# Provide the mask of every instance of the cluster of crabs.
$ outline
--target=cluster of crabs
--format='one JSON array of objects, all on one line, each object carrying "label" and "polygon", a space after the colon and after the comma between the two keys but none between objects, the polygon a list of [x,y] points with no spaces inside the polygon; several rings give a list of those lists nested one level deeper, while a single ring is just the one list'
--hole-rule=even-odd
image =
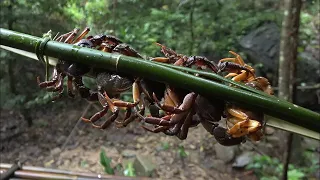
[{"label": "cluster of crabs", "polygon": [[[89,119],[82,117],[83,121],[91,123],[94,128],[105,129],[113,123],[119,128],[125,127],[130,123],[134,121],[141,121],[142,127],[148,131],[156,133],[162,132],[167,135],[171,136],[175,136],[182,140],[187,138],[189,128],[202,124],[205,129],[221,144],[227,146],[240,144],[244,142],[248,139],[254,141],[259,141],[263,135],[262,131],[265,124],[263,113],[249,110],[237,104],[218,99],[208,99],[197,93],[170,84],[166,84],[124,73],[107,71],[107,70],[72,62],[65,59],[60,59],[55,67],[50,81],[41,82],[38,77],[38,83],[40,87],[57,93],[53,100],[61,98],[63,94],[63,83],[66,76],[67,78],[67,88],[68,96],[75,97],[74,89],[81,97],[91,101],[99,101],[103,109],[95,114]],[[254,70],[251,66],[247,65],[239,55],[231,51],[229,52],[236,57],[221,59],[217,65],[203,56],[188,56],[176,53],[175,51],[157,43],[165,57],[158,57],[147,59],[153,61],[186,67],[195,67],[200,70],[204,70],[219,74],[226,73],[225,78],[230,78],[234,81],[239,82],[273,96],[272,89],[268,80],[263,77],[256,77]],[[80,29],[75,29],[54,39],[56,41],[62,42],[88,48],[91,48],[110,53],[117,53],[142,59],[144,59],[137,51],[114,36],[104,35],[86,36],[91,29],[87,28],[77,37]],[[82,77],[87,74],[91,69],[96,80],[97,88],[95,91],[88,88],[82,83]],[[132,88],[133,102],[127,102],[119,99],[121,93],[127,91]],[[98,125],[97,121],[101,118],[106,115],[109,110],[111,114],[102,124]],[[125,115],[123,119],[118,118],[120,109],[125,109]],[[224,117],[227,125],[223,126],[219,122]],[[150,113],[146,115],[145,110],[147,107]]]}]

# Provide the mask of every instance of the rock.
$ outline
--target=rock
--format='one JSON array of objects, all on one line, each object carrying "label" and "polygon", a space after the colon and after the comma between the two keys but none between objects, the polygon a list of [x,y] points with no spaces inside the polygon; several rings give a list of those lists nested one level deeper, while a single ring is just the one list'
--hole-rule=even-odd
[{"label": "rock", "polygon": [[123,150],[121,154],[123,157],[127,158],[131,158],[136,156],[137,152],[133,150],[127,149],[125,150]]},{"label": "rock", "polygon": [[270,155],[274,155],[279,152],[276,152],[272,144],[270,143],[258,143],[257,146],[258,149],[266,154]]},{"label": "rock", "polygon": [[54,160],[52,159],[44,163],[45,168],[46,167],[50,167],[54,162]]},{"label": "rock", "polygon": [[195,180],[205,180],[205,178],[203,177],[196,177]]},{"label": "rock", "polygon": [[[278,78],[277,76],[279,55],[280,37],[280,30],[278,26],[274,23],[267,23],[252,31],[245,36],[240,40],[240,45],[245,53],[248,55],[248,59],[246,60],[255,65],[262,64],[253,68],[255,68],[257,76],[262,76],[268,78],[272,85],[276,84]],[[297,69],[297,75],[296,82],[298,86],[308,85],[312,86],[313,85],[320,82],[320,69],[319,71],[320,63],[317,57],[319,57],[319,50],[315,47],[319,46],[319,41],[320,37],[319,36],[315,39],[305,43],[309,44],[313,44],[313,46],[308,46],[305,51],[298,54]],[[317,89],[299,90],[297,91],[295,99],[296,99],[295,104],[311,109],[315,111],[320,111],[318,99],[317,94]]]},{"label": "rock", "polygon": [[190,149],[195,150],[196,148],[196,146],[192,144],[190,144],[189,147]]},{"label": "rock", "polygon": [[57,144],[61,144],[60,145],[64,143],[66,141],[67,137],[62,135],[63,136],[59,136],[56,140]]},{"label": "rock", "polygon": [[274,128],[267,126],[265,129],[264,133],[267,135],[270,135],[274,134],[275,130]]},{"label": "rock", "polygon": [[316,170],[315,174],[314,172],[316,179],[320,179],[320,169],[319,169],[317,170]]},{"label": "rock", "polygon": [[231,161],[234,158],[235,154],[235,147],[229,146],[223,146],[218,143],[217,142],[214,146],[217,158],[221,159],[222,161],[226,163]]},{"label": "rock", "polygon": [[144,137],[139,137],[135,140],[139,143],[142,144],[146,143],[146,138]]},{"label": "rock", "polygon": [[141,149],[142,147],[143,146],[139,143],[137,143],[136,146],[137,149]]},{"label": "rock", "polygon": [[304,137],[303,140],[303,147],[308,147],[305,149],[309,148],[307,149],[315,149],[320,146],[320,144],[319,140],[312,139],[310,138]]},{"label": "rock", "polygon": [[53,156],[58,154],[61,153],[61,149],[57,147],[55,148],[50,151],[51,155],[53,155]]},{"label": "rock", "polygon": [[190,150],[192,151],[188,151],[189,153],[188,157],[189,161],[194,163],[198,164],[200,159],[200,155],[199,151],[193,150],[194,151]]},{"label": "rock", "polygon": [[35,155],[36,156],[41,153],[41,149],[40,151],[39,147],[35,146],[32,146],[28,148],[26,152],[28,152],[29,157],[30,156],[34,156]]},{"label": "rock", "polygon": [[266,138],[267,142],[268,142],[274,145],[278,145],[280,141],[280,140],[278,136],[267,136]]},{"label": "rock", "polygon": [[280,38],[280,28],[274,23],[267,23],[252,31],[240,40],[240,44],[241,46],[248,55],[251,63],[256,64],[262,63],[263,67],[262,68],[264,72],[273,71],[273,68],[278,66],[277,65],[278,61],[277,60],[279,56]]},{"label": "rock", "polygon": [[242,168],[249,164],[252,160],[253,156],[254,158],[254,153],[252,152],[245,152],[243,153],[237,157],[235,161],[232,165],[233,168]]},{"label": "rock", "polygon": [[139,176],[147,176],[147,177],[151,176],[154,171],[155,167],[155,164],[150,160],[152,159],[151,157],[147,155],[143,155],[137,154],[136,159],[134,161],[133,166],[136,172],[136,175]]},{"label": "rock", "polygon": [[63,161],[63,165],[64,167],[68,167],[71,163],[71,162],[68,158],[67,160]]},{"label": "rock", "polygon": [[213,168],[220,172],[225,172],[227,171],[227,167],[225,162],[223,160],[219,159],[215,159],[212,163],[212,168]]}]

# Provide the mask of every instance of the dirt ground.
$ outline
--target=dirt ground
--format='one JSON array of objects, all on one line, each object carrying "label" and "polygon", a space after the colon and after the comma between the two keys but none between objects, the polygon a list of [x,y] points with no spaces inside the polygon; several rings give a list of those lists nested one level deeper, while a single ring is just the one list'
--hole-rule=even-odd
[{"label": "dirt ground", "polygon": [[[227,148],[218,146],[214,138],[200,126],[190,129],[187,140],[182,141],[175,137],[170,137],[161,133],[157,134],[147,132],[141,128],[138,122],[132,123],[127,128],[118,129],[113,126],[105,130],[101,130],[93,128],[79,119],[89,103],[81,101],[75,103],[70,100],[66,100],[66,104],[67,108],[62,109],[53,103],[47,106],[32,110],[33,126],[29,128],[18,111],[1,110],[1,163],[12,163],[18,159],[26,159],[26,165],[36,166],[84,172],[103,173],[103,168],[99,162],[99,156],[101,149],[104,149],[108,157],[112,158],[112,165],[116,166],[137,155],[144,155],[155,165],[155,171],[153,177],[161,179],[245,179],[253,180],[258,178],[252,172],[244,169],[237,169],[231,167],[237,156],[245,151],[249,151],[255,154],[259,153],[276,154],[275,146],[265,142],[261,144],[254,144],[250,142],[243,145]],[[184,158],[179,156],[178,149],[182,145],[188,155]],[[91,107],[85,116],[88,117],[98,110],[93,107]],[[118,171],[117,174],[122,175]]]}]

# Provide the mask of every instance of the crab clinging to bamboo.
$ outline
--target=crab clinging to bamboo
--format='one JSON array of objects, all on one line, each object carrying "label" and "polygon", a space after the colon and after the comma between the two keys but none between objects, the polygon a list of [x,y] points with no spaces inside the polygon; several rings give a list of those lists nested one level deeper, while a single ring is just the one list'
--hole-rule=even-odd
[{"label": "crab clinging to bamboo", "polygon": [[[89,122],[96,128],[103,129],[107,128],[110,124],[116,120],[118,116],[120,108],[126,109],[126,113],[122,123],[127,124],[134,120],[131,116],[132,109],[140,103],[140,96],[139,83],[140,83],[139,79],[134,77],[123,74],[107,72],[107,71],[100,69],[95,69],[96,73],[96,80],[98,88],[98,92],[96,92],[100,103],[103,107],[103,109],[95,114],[89,119],[82,117],[82,121]],[[134,57],[142,58],[140,54],[127,44],[121,43],[119,44],[107,44],[102,47],[101,51],[112,53],[117,53],[126,55]],[[129,102],[123,101],[117,98],[119,94],[130,89],[132,86],[133,98],[133,102]],[[105,115],[109,109],[113,114],[101,125],[96,125],[95,122]],[[144,111],[144,107],[140,108],[141,113]],[[116,93],[117,96],[110,94],[110,92]],[[117,83],[122,86],[121,87],[117,86]]]},{"label": "crab clinging to bamboo", "polygon": [[[154,124],[155,128],[150,128],[146,126],[142,126],[147,130],[153,132],[163,132],[168,135],[175,135],[180,139],[185,139],[187,136],[189,128],[197,125],[200,123],[204,126],[207,131],[214,135],[219,143],[225,145],[234,145],[239,144],[244,141],[244,137],[234,138],[227,133],[227,129],[218,126],[218,122],[220,120],[223,113],[225,101],[217,99],[208,100],[204,97],[194,92],[175,87],[171,85],[167,85],[162,105],[159,100],[154,97],[156,104],[167,113],[164,117],[141,117],[143,121],[149,124]],[[195,65],[197,69],[208,70],[214,73],[218,72],[217,66],[206,58],[199,56],[191,56],[189,57],[178,53],[160,44],[156,44],[161,46],[161,50],[165,56],[165,58],[159,57],[151,59],[154,61],[173,64],[179,66],[191,67],[191,66]],[[200,118],[195,118],[197,116]]]},{"label": "crab clinging to bamboo", "polygon": [[[227,125],[228,129],[227,133],[236,138],[238,137],[247,136],[252,140],[257,141],[261,139],[262,135],[262,128],[265,124],[264,117],[262,112],[252,111],[246,109],[232,103],[227,103],[226,108],[227,120]],[[243,83],[245,85],[266,93],[266,94],[273,95],[273,91],[271,86],[269,82],[266,78],[262,77],[256,77],[254,73],[254,69],[250,66],[244,63],[241,57],[237,54],[231,51],[229,52],[237,57],[233,58],[225,58],[220,60],[219,64],[226,63],[227,61],[231,61],[236,64],[246,67],[249,71],[241,69],[232,69],[226,72],[230,73],[224,77],[232,77],[232,80]]]},{"label": "crab clinging to bamboo", "polygon": [[[171,94],[164,97],[164,104],[159,104],[159,100],[156,101],[159,107],[169,114],[161,118],[151,117],[144,117],[145,122],[156,125],[156,129],[144,128],[153,132],[164,132],[165,134],[176,135],[181,139],[186,138],[187,132],[189,127],[194,126],[200,123],[214,136],[220,144],[227,145],[234,145],[239,144],[244,141],[248,137],[255,141],[259,140],[262,135],[261,129],[264,125],[263,113],[248,110],[232,103],[219,100],[212,100],[208,103],[205,98],[200,95],[193,93],[186,93],[175,101],[175,96],[179,95],[183,95],[179,90],[179,88],[175,88],[168,84],[166,91],[166,94]],[[262,77],[255,77],[254,70],[251,66],[245,64],[241,57],[233,52],[231,53],[237,57],[233,58],[226,58],[221,60],[217,66],[203,57],[197,56],[188,57],[184,55],[178,54],[174,51],[160,44],[156,44],[161,46],[161,50],[166,57],[164,58],[153,58],[152,60],[160,62],[169,63],[180,66],[190,67],[195,64],[198,69],[208,69],[215,73],[222,72],[228,72],[227,78],[232,77],[232,80],[244,83],[246,85],[265,92],[272,95],[272,89],[267,79]],[[227,128],[220,127],[217,122],[220,120],[224,110],[226,112],[227,120]],[[205,107],[209,108],[211,106],[214,114],[207,116],[204,114],[210,114]],[[197,114],[200,118],[200,121],[196,121],[192,118],[189,117]],[[170,104],[169,106],[165,104]]]},{"label": "crab clinging to bamboo", "polygon": [[[42,82],[38,79],[39,86],[42,88],[47,88],[47,90],[58,91],[59,95],[54,97],[53,100],[60,98],[63,92],[63,81],[66,76],[68,76],[68,80],[67,87],[69,96],[74,97],[74,95],[72,91],[74,83],[81,97],[91,101],[99,101],[104,108],[99,112],[95,114],[92,118],[88,119],[83,118],[84,121],[91,122],[94,127],[101,128],[105,128],[118,117],[119,108],[127,108],[126,118],[131,115],[131,108],[135,106],[139,103],[139,90],[137,90],[137,83],[133,77],[121,76],[113,72],[109,72],[103,69],[95,68],[82,64],[69,62],[69,61],[60,59],[54,70],[53,78],[50,81]],[[59,36],[56,40],[82,47],[91,48],[111,53],[118,53],[141,58],[140,54],[117,38],[109,35],[98,35],[85,37],[88,33],[90,29],[86,28],[77,38],[75,37],[79,30],[77,29],[65,34]],[[99,91],[95,92],[84,86],[81,77],[90,71],[90,69],[93,69],[93,75],[96,79],[98,90]],[[132,103],[110,98],[118,97],[120,93],[129,90],[133,85],[133,96],[134,102]],[[93,123],[104,116],[109,109],[112,111],[113,115],[106,122],[99,126]]]},{"label": "crab clinging to bamboo", "polygon": [[[68,77],[67,86],[68,90],[68,94],[71,98],[75,96],[72,91],[73,89],[73,82],[79,90],[80,96],[85,98],[89,96],[90,93],[88,88],[85,88],[82,82],[82,76],[90,71],[90,67],[77,63],[73,63],[63,59],[60,59],[54,69],[53,77],[50,81],[40,82],[39,76],[37,79],[40,88],[45,88],[49,91],[60,92],[57,96],[53,97],[53,101],[61,97],[63,93],[63,81],[66,76]],[[101,48],[106,45],[112,45],[121,42],[120,40],[112,36],[107,35],[103,35],[89,36],[86,38],[84,38],[90,30],[87,26],[80,35],[76,39],[76,36],[80,29],[75,29],[68,33],[61,35],[54,40],[70,44],[73,44],[77,46],[91,48]],[[93,98],[97,100],[97,97]]]}]

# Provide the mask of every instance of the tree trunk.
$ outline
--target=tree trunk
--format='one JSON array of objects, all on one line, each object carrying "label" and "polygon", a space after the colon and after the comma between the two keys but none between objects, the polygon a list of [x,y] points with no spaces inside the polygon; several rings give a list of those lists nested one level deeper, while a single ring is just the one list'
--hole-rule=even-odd
[{"label": "tree trunk", "polygon": [[189,13],[189,18],[190,34],[190,38],[189,53],[191,55],[193,54],[193,50],[194,46],[193,45],[195,42],[194,34],[193,21],[194,17],[193,17],[195,6],[196,0],[193,0],[191,6],[190,15]]},{"label": "tree trunk", "polygon": [[117,17],[116,12],[117,4],[117,0],[113,0],[113,5],[112,10],[113,20],[112,29],[112,33],[111,34],[115,36],[116,34],[116,23]]},{"label": "tree trunk", "polygon": [[[278,82],[279,88],[279,92],[278,96],[288,101],[294,101],[295,94],[296,90],[296,65],[297,57],[298,37],[300,18],[300,13],[302,1],[300,0],[284,0],[283,3],[284,16],[283,18],[281,36],[280,48],[279,67],[279,78]],[[283,175],[282,179],[287,179],[287,173],[289,161],[290,161],[291,149],[298,147],[300,143],[295,142],[296,146],[294,147],[291,146],[293,137],[293,134],[289,134],[287,140],[288,140],[288,144],[284,159]]]},{"label": "tree trunk", "polygon": [[[15,63],[15,59],[13,58],[14,59],[10,59],[8,63],[8,70],[9,82],[10,92],[14,94],[17,94],[16,89],[16,85],[15,87],[16,81],[15,83],[14,73],[13,71]],[[8,7],[8,13],[10,14],[10,18],[8,18],[8,24],[7,22],[8,28],[9,30],[13,30],[14,17],[12,7],[13,9],[13,6],[14,0],[10,0],[10,3]]]}]

